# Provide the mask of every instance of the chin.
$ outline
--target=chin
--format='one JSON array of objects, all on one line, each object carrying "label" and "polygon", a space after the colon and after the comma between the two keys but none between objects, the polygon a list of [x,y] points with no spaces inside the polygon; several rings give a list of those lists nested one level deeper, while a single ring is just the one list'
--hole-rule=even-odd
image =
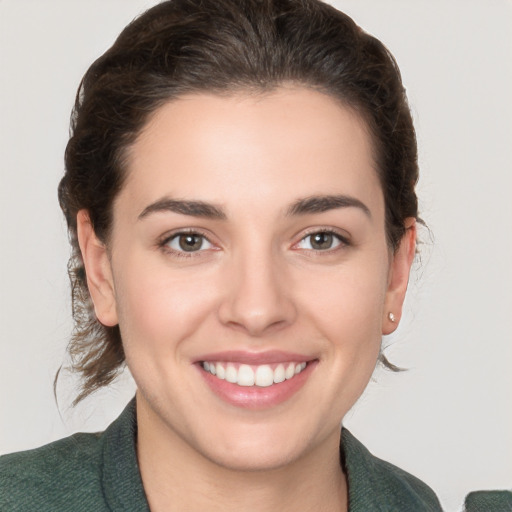
[{"label": "chin", "polygon": [[286,451],[281,450],[277,451],[275,446],[267,446],[262,449],[261,444],[249,450],[235,446],[231,446],[231,451],[220,453],[209,453],[205,454],[210,461],[219,466],[227,470],[238,472],[266,472],[276,470],[291,465],[298,457],[298,453],[294,451]]},{"label": "chin", "polygon": [[[310,426],[296,422],[296,429],[290,429],[290,422],[285,422],[281,424],[273,422],[265,424],[240,425],[236,428],[224,429],[220,432],[209,432],[213,434],[210,441],[206,445],[203,438],[203,454],[211,461],[224,468],[235,471],[272,471],[291,465],[296,461],[305,457],[325,440],[325,433],[312,431]],[[339,439],[333,442],[339,443]]]}]

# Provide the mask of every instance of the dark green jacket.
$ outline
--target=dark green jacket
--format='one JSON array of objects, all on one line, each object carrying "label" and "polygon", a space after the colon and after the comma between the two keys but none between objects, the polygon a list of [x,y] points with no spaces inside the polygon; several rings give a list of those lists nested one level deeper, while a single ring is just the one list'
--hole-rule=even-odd
[{"label": "dark green jacket", "polygon": [[[135,400],[132,400],[118,419],[102,434],[77,434],[34,450],[6,455],[0,458],[0,512],[64,512],[149,511],[137,463],[135,448],[136,429],[135,412]],[[431,489],[413,476],[373,456],[345,428],[342,433],[341,460],[348,474],[350,512],[393,511],[416,512],[441,510],[438,500]]]}]

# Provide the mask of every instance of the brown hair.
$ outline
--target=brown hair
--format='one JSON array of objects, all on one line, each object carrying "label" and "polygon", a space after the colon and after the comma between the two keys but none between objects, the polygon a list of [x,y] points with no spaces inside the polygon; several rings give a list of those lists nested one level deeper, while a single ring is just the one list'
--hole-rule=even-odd
[{"label": "brown hair", "polygon": [[[80,209],[88,210],[93,228],[100,239],[107,244],[112,221],[112,203],[123,184],[125,155],[152,113],[165,103],[186,93],[206,91],[220,93],[240,90],[269,91],[284,83],[293,83],[314,88],[331,95],[357,111],[366,121],[373,137],[377,167],[385,199],[388,245],[395,250],[405,232],[404,220],[418,215],[415,187],[418,177],[416,137],[399,70],[392,56],[382,43],[362,30],[347,15],[317,0],[169,0],[152,7],[126,27],[109,50],[93,63],[83,78],[77,93],[71,121],[71,135],[65,154],[66,170],[59,187],[59,201],[66,218],[73,252],[69,264],[75,327],[69,346],[73,369],[81,373],[83,381],[76,403],[95,390],[110,383],[123,367],[124,355],[119,328],[102,326],[96,318],[87,287],[85,271],[76,237],[76,216]],[[392,368],[385,358],[381,354],[381,361]]]}]

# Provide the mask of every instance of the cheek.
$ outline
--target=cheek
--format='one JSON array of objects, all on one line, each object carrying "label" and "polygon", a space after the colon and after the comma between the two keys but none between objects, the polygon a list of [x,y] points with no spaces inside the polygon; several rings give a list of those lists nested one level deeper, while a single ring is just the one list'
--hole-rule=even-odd
[{"label": "cheek", "polygon": [[[359,328],[371,327],[380,326],[381,318],[380,314],[383,308],[385,300],[387,276],[385,272],[373,272],[362,269],[347,268],[324,275],[321,279],[317,276],[315,280],[316,293],[308,299],[316,312],[328,322],[334,324],[343,323]],[[306,289],[301,296],[307,297]]]},{"label": "cheek", "polygon": [[341,267],[321,276],[316,276],[313,294],[304,288],[300,294],[304,305],[303,311],[308,311],[321,336],[329,341],[329,350],[344,354],[339,363],[345,365],[365,362],[372,368],[379,353],[382,336],[382,320],[386,294],[387,266],[375,261],[370,265],[352,266],[345,268]]},{"label": "cheek", "polygon": [[123,342],[126,349],[139,352],[175,351],[180,342],[190,336],[211,311],[215,302],[217,285],[210,279],[191,278],[188,273],[171,272],[159,263],[154,265],[148,264],[147,258],[143,259],[134,255],[117,265],[114,277],[116,292],[116,302],[120,328],[123,335]]}]

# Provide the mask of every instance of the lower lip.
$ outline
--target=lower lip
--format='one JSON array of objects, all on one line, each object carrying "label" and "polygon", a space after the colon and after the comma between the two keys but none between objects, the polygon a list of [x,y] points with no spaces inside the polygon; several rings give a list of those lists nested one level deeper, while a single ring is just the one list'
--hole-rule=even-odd
[{"label": "lower lip", "polygon": [[255,410],[268,408],[276,406],[288,400],[302,388],[311,374],[318,361],[309,362],[304,370],[290,379],[267,387],[252,386],[248,387],[240,386],[218,378],[203,369],[201,365],[198,366],[199,371],[212,391],[225,402],[238,407]]}]

